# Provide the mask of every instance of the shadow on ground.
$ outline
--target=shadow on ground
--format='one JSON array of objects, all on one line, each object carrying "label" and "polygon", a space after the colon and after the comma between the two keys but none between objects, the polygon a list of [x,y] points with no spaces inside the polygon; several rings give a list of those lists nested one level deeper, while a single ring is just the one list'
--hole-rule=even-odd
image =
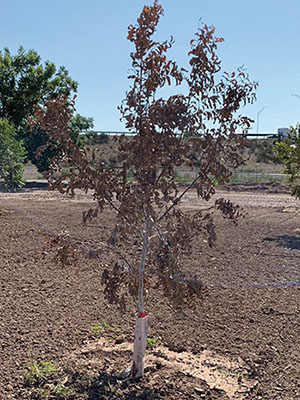
[{"label": "shadow on ground", "polygon": [[[153,400],[166,399],[175,400],[179,399],[185,400],[189,399],[204,398],[207,400],[228,400],[229,398],[223,390],[216,388],[211,388],[203,381],[199,380],[195,381],[195,379],[179,373],[174,379],[162,379],[154,384],[146,377],[139,380],[122,380],[104,368],[99,372],[97,376],[92,377],[76,372],[69,376],[68,384],[73,388],[73,392],[77,398],[86,398],[90,400]],[[178,398],[178,392],[180,393]]]},{"label": "shadow on ground", "polygon": [[83,376],[78,373],[74,373],[70,379],[73,381],[72,386],[78,394],[86,394],[88,400],[109,399],[123,399],[130,400],[143,399],[148,400],[161,399],[165,398],[166,393],[163,389],[146,387],[144,383],[137,380],[121,380],[117,378],[117,376],[107,372],[106,369],[102,369],[97,376],[91,378],[87,375]]},{"label": "shadow on ground", "polygon": [[29,190],[47,190],[48,188],[48,184],[46,180],[42,180],[44,181],[26,181],[24,185],[21,188],[14,191],[11,191],[4,187],[2,183],[0,183],[0,193],[18,193],[23,192]]},{"label": "shadow on ground", "polygon": [[267,237],[263,240],[266,241],[273,242],[277,242],[277,245],[281,247],[287,248],[293,250],[300,250],[300,236],[282,235],[278,235],[280,236],[272,237]]}]

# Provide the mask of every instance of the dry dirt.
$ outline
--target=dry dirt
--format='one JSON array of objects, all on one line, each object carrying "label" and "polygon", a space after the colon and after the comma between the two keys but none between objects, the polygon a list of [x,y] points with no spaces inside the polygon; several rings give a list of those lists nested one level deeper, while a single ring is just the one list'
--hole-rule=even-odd
[{"label": "dry dirt", "polygon": [[[44,191],[25,190],[15,194],[0,193],[0,345],[1,353],[0,376],[0,399],[177,399],[263,399],[297,400],[300,396],[299,386],[300,228],[300,203],[284,193],[267,193],[261,188],[255,192],[218,192],[219,197],[227,197],[242,205],[247,213],[236,228],[222,219],[217,219],[218,242],[216,248],[210,250],[202,240],[196,244],[187,261],[187,268],[192,275],[195,271],[205,284],[206,290],[195,311],[176,314],[157,292],[150,293],[147,303],[147,313],[153,316],[149,335],[154,338],[153,348],[148,350],[145,376],[141,381],[119,380],[117,374],[130,364],[135,314],[134,310],[122,313],[105,302],[100,281],[102,266],[94,259],[82,259],[78,270],[72,266],[62,267],[53,262],[53,254],[45,245],[45,237],[67,229],[74,242],[83,248],[94,248],[108,237],[115,215],[109,210],[86,226],[82,226],[81,213],[91,205],[90,197],[82,195],[71,201],[55,193]],[[203,207],[194,193],[190,193],[181,206],[190,211]],[[52,368],[41,362],[51,362]]]}]

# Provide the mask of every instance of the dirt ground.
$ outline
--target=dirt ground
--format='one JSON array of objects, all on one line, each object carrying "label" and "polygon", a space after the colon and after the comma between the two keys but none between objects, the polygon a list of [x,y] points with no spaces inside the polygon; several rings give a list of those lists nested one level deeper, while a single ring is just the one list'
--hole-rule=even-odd
[{"label": "dirt ground", "polygon": [[[195,311],[176,314],[157,292],[150,293],[147,303],[147,313],[152,316],[150,335],[153,339],[147,354],[145,376],[141,381],[119,380],[117,374],[130,364],[135,316],[135,309],[122,313],[104,300],[100,279],[102,267],[97,259],[81,259],[79,267],[59,265],[53,261],[53,254],[45,245],[45,238],[67,229],[72,240],[82,248],[93,249],[110,234],[114,216],[110,209],[84,227],[81,220],[82,211],[90,207],[92,202],[88,196],[80,195],[71,201],[55,193],[38,190],[27,189],[15,194],[0,193],[0,399],[177,399],[264,399],[278,399],[293,400],[300,398],[299,380],[300,372],[299,351],[300,343],[300,203],[281,191],[267,193],[264,187],[260,190],[243,192],[223,190],[216,193],[220,197],[227,197],[242,205],[247,213],[236,228],[222,219],[216,220],[218,239],[216,248],[210,250],[202,240],[196,244],[186,266],[191,276],[195,271],[205,284],[204,294]],[[194,193],[189,193],[181,206],[192,211],[203,206]]]}]

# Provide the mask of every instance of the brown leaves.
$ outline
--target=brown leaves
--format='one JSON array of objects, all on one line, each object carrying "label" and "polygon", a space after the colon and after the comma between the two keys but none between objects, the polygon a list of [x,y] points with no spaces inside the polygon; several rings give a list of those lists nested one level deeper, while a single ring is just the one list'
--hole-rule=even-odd
[{"label": "brown leaves", "polygon": [[[138,267],[146,219],[150,219],[153,224],[144,278],[145,287],[149,290],[155,283],[176,307],[189,306],[203,292],[203,286],[195,277],[191,279],[183,273],[182,259],[192,248],[193,241],[203,239],[212,247],[217,238],[213,215],[216,208],[226,218],[235,222],[240,214],[238,207],[225,200],[217,200],[215,208],[210,207],[205,211],[187,215],[178,208],[187,191],[194,187],[204,203],[214,195],[216,183],[223,184],[230,180],[232,168],[242,164],[243,160],[239,151],[244,144],[243,139],[235,134],[239,131],[245,134],[252,123],[248,117],[238,114],[240,107],[254,101],[257,84],[251,81],[243,69],[230,73],[222,71],[221,62],[217,55],[217,46],[224,40],[215,36],[215,28],[207,25],[201,25],[190,44],[188,71],[167,58],[167,53],[174,43],[174,39],[157,42],[152,39],[163,11],[162,6],[155,0],[153,6],[145,6],[135,25],[129,25],[128,38],[135,50],[130,54],[132,65],[129,75],[131,85],[121,106],[120,111],[126,127],[132,133],[131,137],[120,136],[114,139],[117,144],[116,164],[107,166],[100,152],[89,149],[81,150],[71,141],[68,122],[74,110],[74,101],[62,98],[48,101],[45,108],[37,108],[33,123],[46,131],[51,139],[49,145],[57,150],[48,177],[50,187],[72,197],[78,189],[86,192],[91,191],[100,214],[108,206],[116,212],[116,225],[106,243],[125,263],[115,262],[111,271],[107,267],[102,276],[106,299],[113,303],[125,305],[125,294],[137,295]],[[182,191],[176,180],[177,170],[192,166],[196,175],[194,181]],[[180,86],[175,94],[166,99],[159,97],[160,89],[173,83]],[[95,212],[91,209],[83,213],[83,224],[95,216]],[[64,255],[72,250],[65,244],[60,253],[61,261],[66,262]],[[69,167],[68,171],[58,179],[57,174],[64,167]]]},{"label": "brown leaves", "polygon": [[101,279],[101,283],[104,287],[104,295],[110,304],[119,304],[123,309],[125,306],[125,301],[124,294],[122,294],[122,289],[124,285],[124,281],[127,277],[127,273],[121,265],[115,262],[112,272],[104,268]]},{"label": "brown leaves", "polygon": [[236,225],[239,217],[244,217],[244,214],[240,208],[239,205],[234,205],[230,200],[226,200],[222,198],[220,198],[215,201],[215,204],[218,210],[220,210],[222,214],[224,219],[230,219]]},{"label": "brown leaves", "polygon": [[45,244],[48,248],[55,250],[55,255],[54,257],[55,261],[62,265],[64,267],[68,265],[77,266],[78,261],[80,252],[79,252],[78,248],[75,247],[70,239],[68,232],[64,231],[54,237],[46,237]]}]

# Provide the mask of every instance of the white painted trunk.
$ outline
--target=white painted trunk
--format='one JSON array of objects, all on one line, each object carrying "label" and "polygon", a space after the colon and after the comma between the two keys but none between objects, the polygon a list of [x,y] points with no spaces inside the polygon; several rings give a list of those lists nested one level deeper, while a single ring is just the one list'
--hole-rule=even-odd
[{"label": "white painted trunk", "polygon": [[146,345],[147,347],[148,324],[148,317],[138,317],[136,321],[135,332],[134,344],[133,359],[133,363],[131,371],[132,378],[138,378],[143,376],[144,372]]},{"label": "white painted trunk", "polygon": [[145,227],[142,254],[140,266],[139,271],[139,278],[138,301],[138,317],[136,321],[134,342],[133,361],[131,372],[131,378],[137,378],[142,377],[144,372],[144,361],[147,343],[148,327],[148,319],[145,315],[144,308],[144,285],[145,263],[147,255],[149,240],[149,235],[151,231],[152,225],[149,216],[146,216]]}]

